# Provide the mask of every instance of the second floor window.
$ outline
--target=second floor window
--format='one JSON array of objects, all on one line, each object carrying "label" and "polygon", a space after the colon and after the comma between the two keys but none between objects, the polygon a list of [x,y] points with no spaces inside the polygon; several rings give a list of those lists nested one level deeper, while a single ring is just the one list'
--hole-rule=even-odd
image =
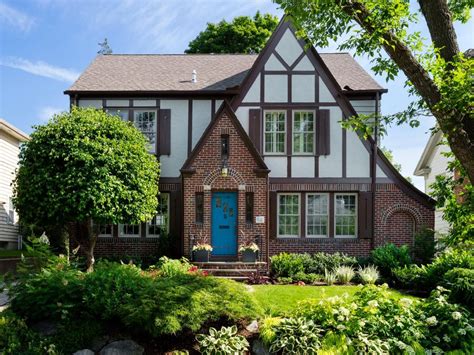
[{"label": "second floor window", "polygon": [[157,125],[157,116],[156,111],[146,111],[138,110],[134,112],[134,124],[145,136],[147,138],[150,145],[149,150],[152,154],[156,152],[156,147]]},{"label": "second floor window", "polygon": [[286,119],[286,115],[285,111],[265,111],[265,117],[264,128],[265,132],[264,136],[265,142],[264,144],[265,148],[265,154],[285,154]]},{"label": "second floor window", "polygon": [[129,121],[129,110],[125,109],[109,109],[108,108],[107,113],[111,115],[120,117],[123,121]]},{"label": "second floor window", "polygon": [[295,111],[293,119],[293,153],[302,154],[314,154],[314,112],[310,111]]}]

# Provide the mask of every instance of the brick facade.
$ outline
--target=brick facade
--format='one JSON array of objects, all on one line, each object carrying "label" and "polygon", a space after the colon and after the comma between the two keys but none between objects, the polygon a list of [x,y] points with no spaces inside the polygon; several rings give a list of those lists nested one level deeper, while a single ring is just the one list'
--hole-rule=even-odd
[{"label": "brick facade", "polygon": [[[267,176],[254,171],[259,166],[242,136],[239,132],[237,119],[232,120],[225,110],[217,119],[208,135],[204,134],[205,141],[198,151],[192,162],[187,168],[194,173],[184,174],[183,181],[184,203],[184,243],[183,254],[190,257],[193,244],[198,243],[212,244],[211,225],[211,201],[212,193],[216,191],[233,191],[238,192],[238,211],[237,218],[238,224],[237,245],[255,241],[257,236],[262,236],[260,243],[261,257],[266,259],[266,240],[267,218],[263,224],[247,224],[245,214],[245,192],[252,192],[254,197],[254,216],[267,216],[268,184]],[[227,162],[229,173],[226,178],[221,175],[222,162],[221,155],[221,135],[229,135],[229,157]],[[196,193],[204,193],[204,220],[202,224],[195,223],[195,199]]]}]

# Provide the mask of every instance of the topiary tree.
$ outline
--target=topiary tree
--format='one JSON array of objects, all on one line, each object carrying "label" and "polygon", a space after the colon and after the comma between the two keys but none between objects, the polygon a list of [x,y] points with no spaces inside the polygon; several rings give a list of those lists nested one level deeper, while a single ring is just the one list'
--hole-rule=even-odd
[{"label": "topiary tree", "polygon": [[98,224],[137,223],[151,219],[157,208],[159,165],[155,157],[148,153],[146,138],[129,123],[96,109],[73,108],[70,113],[57,114],[45,125],[33,127],[37,130],[31,134],[31,140],[21,147],[19,167],[14,185],[14,202],[22,223],[44,226],[61,225],[75,231],[76,240],[87,258],[87,270],[92,272],[94,261],[93,252],[98,234]]}]

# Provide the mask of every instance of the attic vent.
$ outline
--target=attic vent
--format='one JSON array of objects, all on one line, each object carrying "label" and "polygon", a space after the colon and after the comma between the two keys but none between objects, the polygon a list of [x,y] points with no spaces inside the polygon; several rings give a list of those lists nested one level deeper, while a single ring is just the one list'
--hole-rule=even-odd
[{"label": "attic vent", "polygon": [[197,81],[197,74],[196,70],[193,70],[192,73],[192,78],[191,82],[194,83],[198,82]]}]

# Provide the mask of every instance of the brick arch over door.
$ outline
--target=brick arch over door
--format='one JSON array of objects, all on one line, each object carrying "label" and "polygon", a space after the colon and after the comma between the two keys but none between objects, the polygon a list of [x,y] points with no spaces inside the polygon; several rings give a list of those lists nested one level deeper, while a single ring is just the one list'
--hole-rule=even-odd
[{"label": "brick arch over door", "polygon": [[382,216],[382,222],[384,234],[382,244],[390,242],[398,246],[406,244],[412,246],[414,242],[414,236],[422,224],[422,217],[420,212],[418,209],[406,204],[399,204],[392,206],[385,210]]},{"label": "brick arch over door", "polygon": [[[217,178],[221,176],[221,170],[222,169],[218,168],[209,173],[204,179],[203,181],[203,185],[212,185],[212,184]],[[241,175],[234,169],[232,168],[228,168],[228,176],[232,178],[238,185],[245,185],[245,181]]]}]

